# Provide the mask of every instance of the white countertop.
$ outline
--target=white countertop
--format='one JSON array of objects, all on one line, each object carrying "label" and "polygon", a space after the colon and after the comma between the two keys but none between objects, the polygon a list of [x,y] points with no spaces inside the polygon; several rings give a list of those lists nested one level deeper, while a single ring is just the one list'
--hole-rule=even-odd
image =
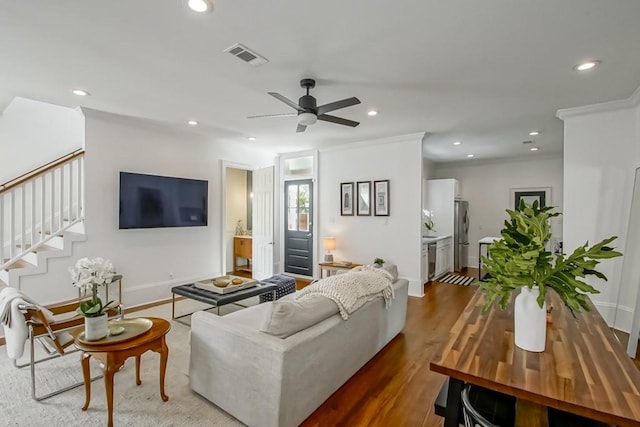
[{"label": "white countertop", "polygon": [[429,236],[431,237],[423,236],[422,238],[422,242],[427,244],[435,242],[449,238],[451,238],[451,235],[443,235],[441,236]]}]

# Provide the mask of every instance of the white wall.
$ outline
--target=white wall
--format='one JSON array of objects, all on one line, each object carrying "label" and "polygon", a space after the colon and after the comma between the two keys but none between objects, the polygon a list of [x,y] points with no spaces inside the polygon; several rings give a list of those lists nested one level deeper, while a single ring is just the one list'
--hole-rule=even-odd
[{"label": "white wall", "polygon": [[[551,201],[547,204],[557,207],[556,211],[563,212],[563,166],[561,157],[530,160],[491,162],[482,162],[470,161],[465,164],[457,164],[453,165],[441,164],[437,165],[435,175],[439,178],[455,178],[460,181],[462,189],[462,200],[469,201],[470,225],[469,239],[470,245],[467,266],[478,267],[478,240],[484,237],[493,236],[499,237],[505,219],[507,219],[506,209],[514,209],[511,205],[511,193],[513,188],[551,187]],[[562,216],[553,220],[552,229],[554,236],[562,236]]]},{"label": "white wall", "polygon": [[0,117],[0,145],[2,152],[0,159],[0,183],[6,182],[40,166],[81,148],[84,141],[84,115],[78,110],[17,97],[12,100]]},{"label": "white wall", "polygon": [[[319,153],[318,217],[319,229],[316,240],[318,253],[322,254],[322,237],[336,236],[337,248],[333,251],[335,260],[346,260],[370,265],[377,256],[398,265],[400,275],[410,280],[410,293],[415,296],[423,296],[423,289],[420,281],[421,237],[421,219],[422,133],[347,145],[333,149],[324,150]],[[373,181],[390,179],[390,217],[368,216],[340,216],[340,182]]]},{"label": "white wall", "polygon": [[[43,298],[57,301],[75,296],[66,269],[82,256],[101,256],[112,260],[118,272],[124,276],[124,300],[127,307],[170,297],[170,288],[175,285],[190,282],[195,279],[221,274],[222,263],[221,244],[222,235],[221,186],[223,161],[238,161],[258,167],[273,165],[273,155],[217,142],[214,139],[145,122],[93,111],[86,111],[86,149],[85,162],[86,232],[89,240],[75,245],[73,259],[61,259],[49,260],[50,274],[23,278],[22,287],[28,292],[33,289],[56,297]],[[209,180],[209,210],[208,227],[198,227],[126,230],[118,230],[119,171],[124,171]]]},{"label": "white wall", "polygon": [[[565,250],[583,244],[587,239],[591,244],[613,235],[620,236],[614,245],[624,252],[636,167],[640,166],[640,88],[629,100],[559,111],[558,116],[564,120],[565,138],[564,156],[565,218],[564,232]],[[603,261],[598,268],[609,278],[608,283],[595,279],[589,282],[602,292],[591,297],[609,324],[613,321],[618,297],[623,258]],[[616,328],[627,330],[629,326],[638,283],[624,284],[620,296],[621,308]]]}]

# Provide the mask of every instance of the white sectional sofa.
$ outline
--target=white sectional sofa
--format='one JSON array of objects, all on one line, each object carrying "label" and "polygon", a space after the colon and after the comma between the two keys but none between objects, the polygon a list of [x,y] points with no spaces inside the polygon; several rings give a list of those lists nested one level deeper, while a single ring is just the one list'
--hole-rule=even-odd
[{"label": "white sectional sofa", "polygon": [[[270,315],[273,301],[246,308],[222,317],[206,312],[197,312],[192,317],[191,332],[190,381],[192,389],[247,425],[265,427],[284,427],[297,426],[305,419],[403,329],[406,320],[408,280],[400,279],[393,283],[395,297],[387,309],[381,296],[368,302],[344,320],[337,313],[284,339],[260,331],[265,317]],[[293,300],[293,293],[284,298]]]}]

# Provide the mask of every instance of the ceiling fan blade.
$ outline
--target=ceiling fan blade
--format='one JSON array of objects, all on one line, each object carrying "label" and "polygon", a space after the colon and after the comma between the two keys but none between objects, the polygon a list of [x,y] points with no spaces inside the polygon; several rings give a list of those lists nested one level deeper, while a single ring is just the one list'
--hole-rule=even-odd
[{"label": "ceiling fan blade", "polygon": [[354,121],[334,116],[325,114],[317,115],[317,119],[338,124],[354,127],[356,127],[361,123]]},{"label": "ceiling fan blade", "polygon": [[295,116],[299,115],[297,114],[299,113],[284,113],[280,114],[275,114],[263,115],[249,116],[246,118],[256,118],[275,117]]},{"label": "ceiling fan blade", "polygon": [[304,111],[304,109],[299,106],[299,105],[280,94],[278,93],[272,92],[268,92],[268,94],[274,97],[284,103],[290,106],[298,111]]},{"label": "ceiling fan blade", "polygon": [[296,131],[296,132],[300,133],[298,132],[304,132],[306,130],[307,126],[300,124],[298,124]]},{"label": "ceiling fan blade", "polygon": [[317,107],[317,114],[320,115],[339,109],[344,108],[355,105],[360,104],[360,99],[353,97],[349,98],[327,104]]}]

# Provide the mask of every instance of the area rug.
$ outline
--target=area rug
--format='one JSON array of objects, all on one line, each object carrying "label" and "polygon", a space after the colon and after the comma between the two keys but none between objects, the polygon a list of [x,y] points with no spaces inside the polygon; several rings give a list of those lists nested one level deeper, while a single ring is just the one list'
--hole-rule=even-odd
[{"label": "area rug", "polygon": [[437,280],[437,282],[454,284],[458,285],[467,286],[471,284],[475,281],[474,277],[465,276],[454,274],[448,274]]},{"label": "area rug", "polygon": [[[114,426],[157,427],[218,426],[228,427],[243,426],[237,420],[191,390],[189,386],[188,368],[189,352],[189,326],[172,321],[172,328],[167,337],[169,356],[165,382],[165,391],[170,400],[163,402],[159,393],[159,354],[147,351],[142,357],[141,370],[142,385],[135,386],[135,360],[131,357],[115,376],[114,399]],[[38,403],[32,400],[30,394],[30,377],[28,368],[16,369],[8,358],[4,347],[0,345],[0,426],[22,426],[27,425],[35,427],[106,425],[107,418],[104,382],[100,379],[92,383],[91,403],[87,411],[80,410],[85,396],[83,386]],[[38,394],[43,394],[74,381],[81,381],[80,354],[76,353],[37,365],[39,384]],[[164,306],[133,314],[130,317],[155,316],[170,319],[170,304],[168,309]],[[100,372],[94,360],[92,368],[94,374]]]}]

